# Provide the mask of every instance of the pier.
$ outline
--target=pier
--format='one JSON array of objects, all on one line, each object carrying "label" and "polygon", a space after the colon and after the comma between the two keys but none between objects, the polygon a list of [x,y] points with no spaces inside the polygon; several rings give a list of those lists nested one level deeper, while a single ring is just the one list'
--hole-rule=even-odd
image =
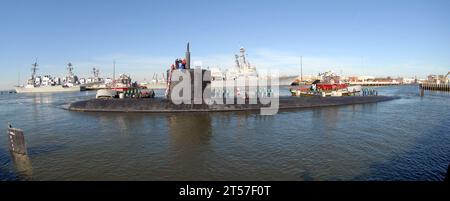
[{"label": "pier", "polygon": [[100,82],[93,82],[91,83],[84,84],[82,85],[87,91],[96,90],[104,89],[108,88],[104,83]]},{"label": "pier", "polygon": [[353,85],[370,86],[386,86],[401,85],[401,83],[397,82],[351,82],[348,84]]},{"label": "pier", "polygon": [[0,91],[0,94],[10,94],[17,93],[13,90],[9,90],[5,91]]},{"label": "pier", "polygon": [[420,90],[427,90],[442,91],[446,91],[450,92],[450,83],[444,84],[427,83],[424,83],[419,85]]}]

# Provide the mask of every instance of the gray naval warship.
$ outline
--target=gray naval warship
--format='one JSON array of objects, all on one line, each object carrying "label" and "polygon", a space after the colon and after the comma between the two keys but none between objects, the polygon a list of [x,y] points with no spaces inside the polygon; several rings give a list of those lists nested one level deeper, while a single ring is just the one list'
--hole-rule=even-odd
[{"label": "gray naval warship", "polygon": [[31,77],[27,80],[27,84],[24,86],[19,86],[15,87],[16,93],[47,93],[70,92],[75,92],[84,91],[85,87],[80,85],[78,78],[73,72],[73,66],[71,63],[67,64],[67,69],[69,73],[62,81],[58,78],[54,78],[48,75],[44,76],[36,76],[36,73],[38,64],[36,59],[35,63],[31,66]]},{"label": "gray naval warship", "polygon": [[[225,95],[218,98],[213,96],[216,89],[211,90],[211,83],[210,79],[196,79],[199,73],[202,78],[211,78],[211,71],[204,69],[191,69],[189,43],[188,44],[185,58],[182,66],[180,63],[180,68],[172,68],[167,71],[167,76],[166,97],[140,98],[136,98],[137,96],[131,96],[134,98],[123,98],[125,96],[120,96],[121,98],[93,99],[71,103],[68,108],[70,111],[89,112],[134,112],[157,113],[196,112],[216,112],[239,111],[252,111],[265,109],[270,110],[280,110],[330,106],[376,103],[377,102],[393,100],[399,98],[392,96],[347,96],[325,97],[321,96],[301,97],[281,97],[268,93],[264,93],[264,98],[257,96],[257,99],[250,100],[247,92],[248,88],[238,96],[234,96],[228,97]],[[190,101],[179,104],[175,104],[177,97],[174,97],[172,92],[183,80],[172,76],[177,72],[184,73],[189,75],[191,79]],[[200,88],[202,93],[193,93]],[[229,89],[225,86],[218,91]],[[234,92],[240,90],[235,87]],[[268,102],[267,99],[272,100]]]}]

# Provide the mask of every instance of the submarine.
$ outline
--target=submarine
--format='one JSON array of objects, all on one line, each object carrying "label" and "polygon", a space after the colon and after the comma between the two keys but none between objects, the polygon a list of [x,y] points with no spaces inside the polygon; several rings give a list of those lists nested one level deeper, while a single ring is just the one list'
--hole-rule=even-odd
[{"label": "submarine", "polygon": [[[186,57],[174,68],[174,64],[167,72],[167,84],[165,97],[142,98],[127,98],[93,99],[74,102],[69,105],[68,110],[79,112],[127,112],[160,113],[201,112],[222,112],[245,111],[253,111],[260,110],[262,114],[275,114],[280,110],[320,107],[374,103],[393,100],[400,98],[395,96],[335,96],[326,97],[322,96],[281,96],[266,93],[263,97],[253,94],[251,99],[248,94],[249,87],[246,87],[244,92],[239,96],[234,95],[231,97],[222,96],[218,98],[213,95],[211,87],[211,71],[204,69],[191,69],[189,43],[187,45]],[[229,86],[224,86],[220,90],[230,89]],[[231,90],[240,91],[236,86]]]}]

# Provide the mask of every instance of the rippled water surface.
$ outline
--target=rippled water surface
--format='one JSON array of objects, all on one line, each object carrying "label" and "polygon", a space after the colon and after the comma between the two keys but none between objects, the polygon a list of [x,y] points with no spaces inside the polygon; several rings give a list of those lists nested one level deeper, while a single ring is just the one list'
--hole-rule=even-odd
[{"label": "rippled water surface", "polygon": [[[99,113],[85,113],[71,112],[64,109],[70,102],[94,97],[96,92],[87,92],[56,94],[0,94],[0,134],[0,180],[227,180],[442,180],[450,160],[450,93],[426,92],[425,97],[419,97],[417,86],[400,86],[376,88],[384,95],[398,95],[401,99],[381,103],[284,111],[275,116],[261,116],[256,113],[239,112],[235,113],[153,114]],[[24,130],[30,158],[13,160],[7,148],[6,122]]]}]

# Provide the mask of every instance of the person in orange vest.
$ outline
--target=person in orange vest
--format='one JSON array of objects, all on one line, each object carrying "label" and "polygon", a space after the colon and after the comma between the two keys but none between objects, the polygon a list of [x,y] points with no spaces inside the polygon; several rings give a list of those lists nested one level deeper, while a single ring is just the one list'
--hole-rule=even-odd
[{"label": "person in orange vest", "polygon": [[186,67],[187,62],[186,59],[183,59],[182,62],[183,69],[187,68]]}]

